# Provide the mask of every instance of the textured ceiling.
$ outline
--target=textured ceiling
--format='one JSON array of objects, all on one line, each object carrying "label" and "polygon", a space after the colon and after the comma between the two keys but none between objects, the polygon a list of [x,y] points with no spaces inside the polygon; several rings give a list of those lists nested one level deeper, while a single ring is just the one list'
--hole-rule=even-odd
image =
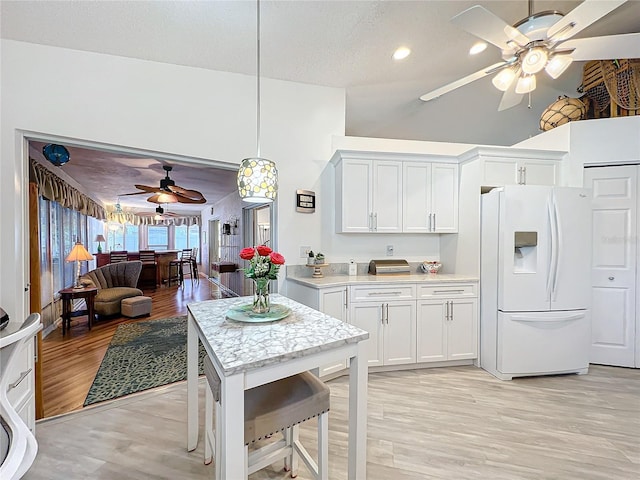
[{"label": "textured ceiling", "polygon": [[[563,93],[574,97],[581,79],[582,63],[577,61],[555,82],[542,75],[530,101],[503,112],[496,112],[501,96],[487,77],[427,103],[418,100],[420,95],[501,60],[499,50],[492,46],[473,58],[467,54],[469,47],[478,39],[448,22],[453,16],[475,4],[481,4],[511,25],[528,15],[527,0],[496,1],[301,1],[261,0],[261,75],[265,77],[345,88],[347,94],[346,135],[487,144],[510,145],[538,133],[538,120],[543,109]],[[2,0],[0,7],[0,33],[2,38],[188,66],[254,75],[256,71],[256,1],[16,1]],[[640,0],[631,0],[581,32],[576,38],[640,31]],[[561,1],[535,0],[532,5],[535,12],[553,9],[567,13],[582,2],[573,0]],[[414,53],[403,62],[394,62],[390,56],[398,45],[409,45]]]}]

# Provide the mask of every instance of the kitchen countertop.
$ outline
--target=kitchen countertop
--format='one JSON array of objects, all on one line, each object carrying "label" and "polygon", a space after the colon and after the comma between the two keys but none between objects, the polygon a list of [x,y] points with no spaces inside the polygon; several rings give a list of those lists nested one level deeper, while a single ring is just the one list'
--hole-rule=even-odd
[{"label": "kitchen countertop", "polygon": [[319,278],[295,276],[287,276],[287,280],[306,286],[314,288],[336,287],[341,286],[369,284],[408,283],[444,283],[477,282],[479,278],[469,275],[447,274],[430,274],[412,273],[414,274],[360,275],[356,276],[342,275],[329,275]]}]

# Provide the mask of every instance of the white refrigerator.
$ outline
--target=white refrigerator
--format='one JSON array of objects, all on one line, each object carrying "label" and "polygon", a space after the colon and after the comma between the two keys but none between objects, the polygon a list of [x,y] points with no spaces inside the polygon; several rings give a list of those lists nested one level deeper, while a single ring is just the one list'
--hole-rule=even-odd
[{"label": "white refrigerator", "polygon": [[591,241],[591,190],[579,188],[515,185],[498,188],[482,195],[481,210],[481,273],[480,366],[501,380],[509,380],[513,377],[570,373],[587,374],[590,343]]}]

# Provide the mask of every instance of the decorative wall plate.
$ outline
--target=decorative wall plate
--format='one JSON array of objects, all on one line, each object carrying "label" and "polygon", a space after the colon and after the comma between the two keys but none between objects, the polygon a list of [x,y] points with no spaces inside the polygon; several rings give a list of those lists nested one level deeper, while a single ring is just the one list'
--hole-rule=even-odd
[{"label": "decorative wall plate", "polygon": [[246,304],[244,305],[236,306],[229,309],[226,314],[227,319],[240,322],[251,323],[261,323],[277,321],[287,317],[291,313],[291,309],[286,306],[278,304],[271,304],[269,312],[261,314],[253,313],[251,304]]}]

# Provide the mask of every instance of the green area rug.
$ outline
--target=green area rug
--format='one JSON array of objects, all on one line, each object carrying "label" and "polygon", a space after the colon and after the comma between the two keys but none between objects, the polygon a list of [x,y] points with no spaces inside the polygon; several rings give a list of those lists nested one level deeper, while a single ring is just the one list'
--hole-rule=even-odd
[{"label": "green area rug", "polygon": [[[187,316],[181,316],[162,320],[142,321],[119,325],[113,337],[84,403],[86,406],[186,379],[187,373],[186,351],[187,341]],[[203,373],[203,358],[205,354],[204,348],[199,343],[200,365],[200,374]]]}]

